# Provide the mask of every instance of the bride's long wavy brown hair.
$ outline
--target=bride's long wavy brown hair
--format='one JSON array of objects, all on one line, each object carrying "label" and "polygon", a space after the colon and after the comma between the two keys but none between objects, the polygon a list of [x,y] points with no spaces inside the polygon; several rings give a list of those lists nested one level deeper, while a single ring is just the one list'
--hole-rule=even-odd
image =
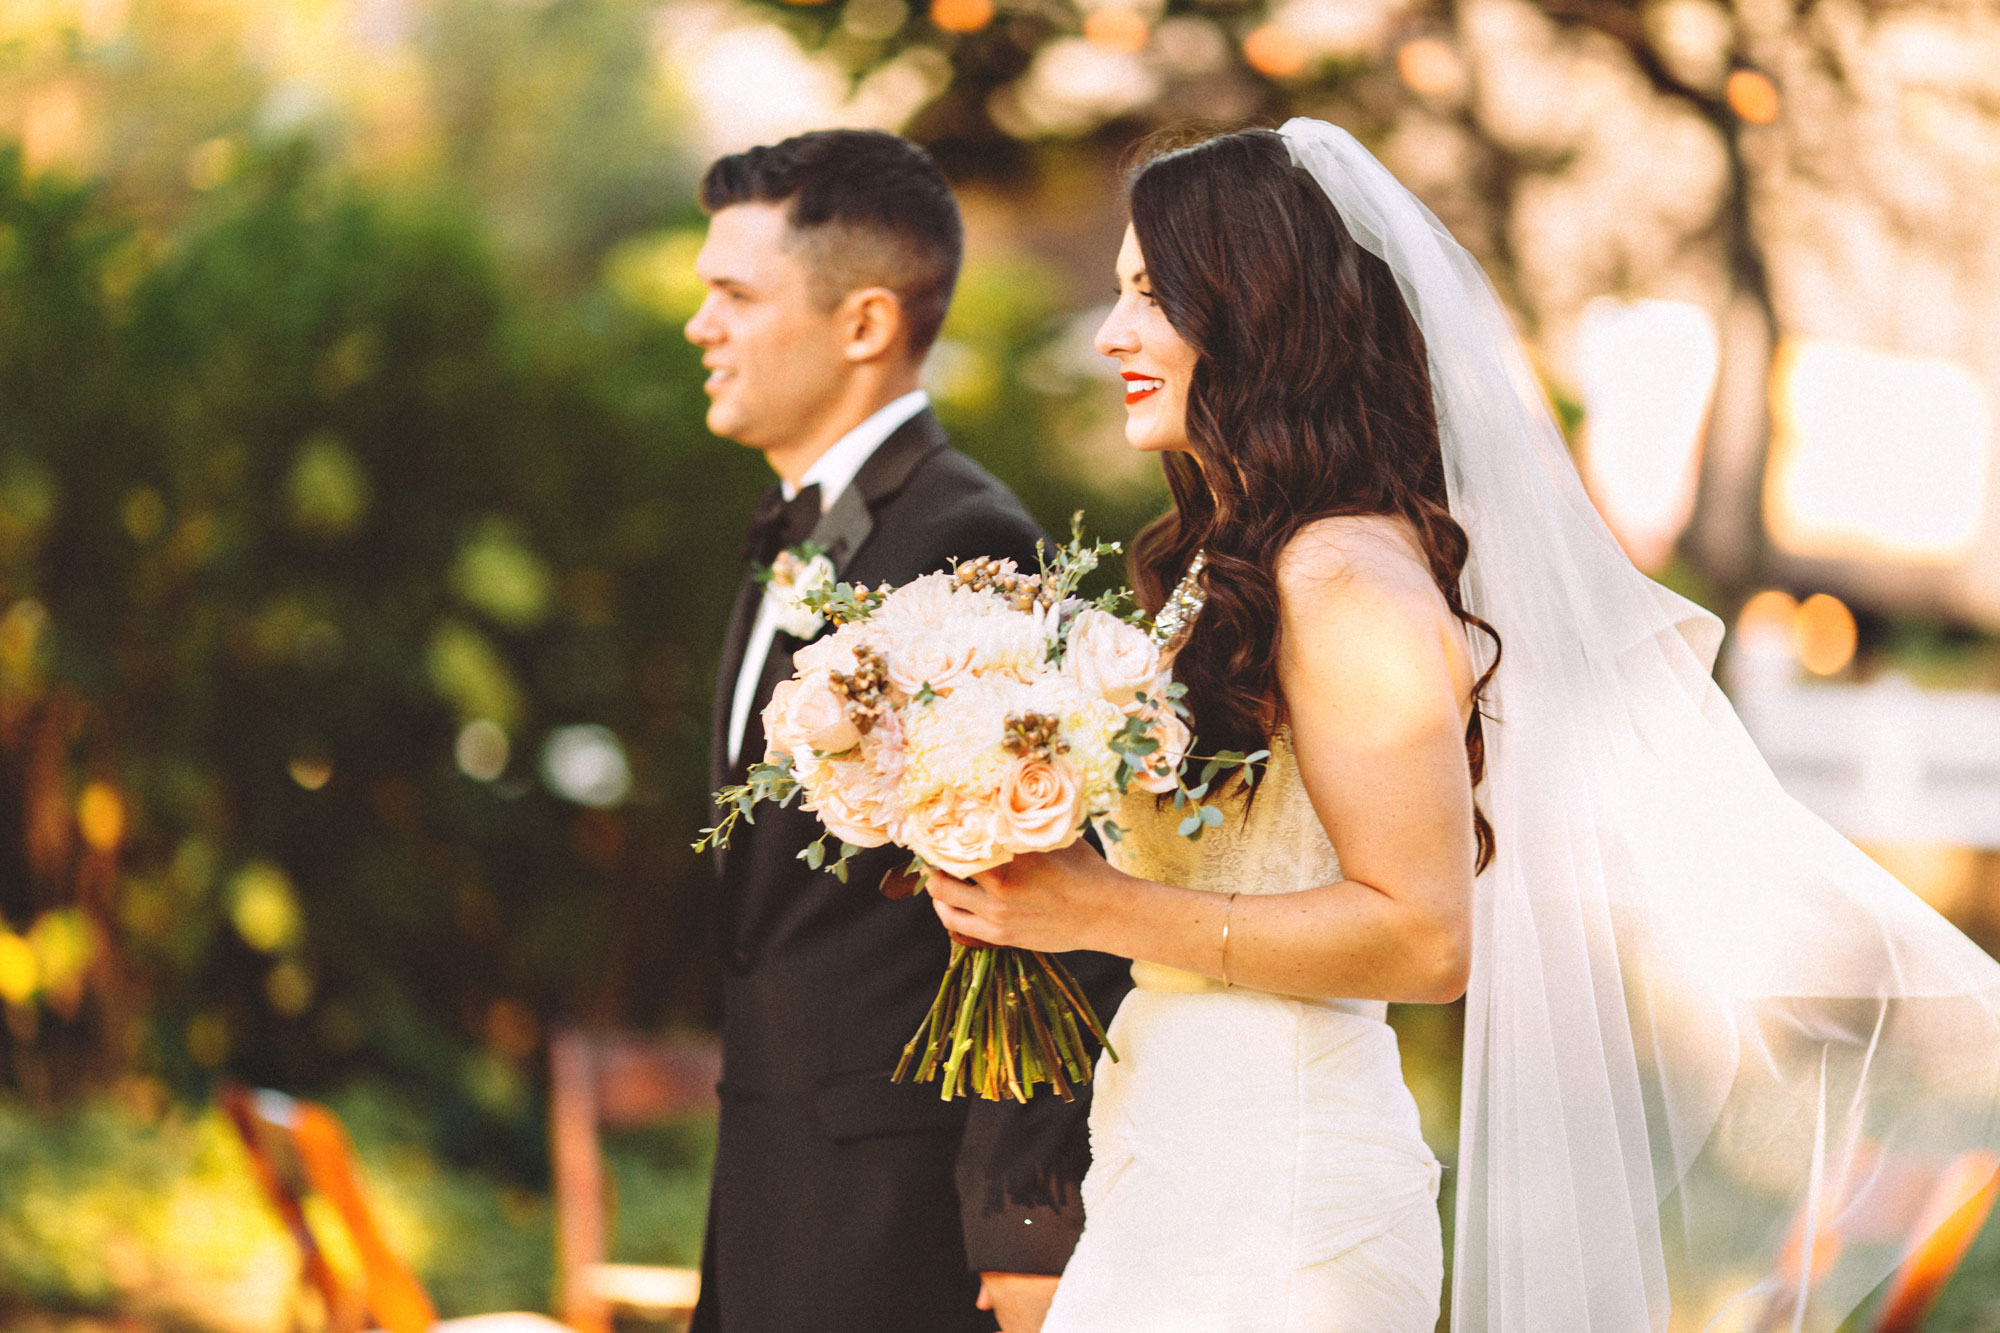
[{"label": "bride's long wavy brown hair", "polygon": [[[1500,635],[1464,606],[1458,583],[1469,553],[1466,533],[1450,513],[1424,340],[1386,264],[1354,241],[1325,193],[1306,171],[1293,165],[1282,137],[1262,129],[1227,133],[1144,155],[1129,176],[1131,217],[1152,293],[1172,327],[1198,354],[1187,398],[1187,438],[1202,462],[1176,451],[1162,458],[1174,508],[1139,534],[1130,557],[1133,583],[1147,609],[1158,610],[1198,549],[1207,550],[1206,605],[1175,663],[1205,751],[1260,749],[1278,709],[1278,556],[1304,525],[1334,515],[1399,515],[1413,527],[1443,600],[1461,622],[1489,637],[1494,658],[1475,683],[1465,745],[1473,784],[1484,777],[1483,698],[1499,659]],[[1483,871],[1495,852],[1491,824],[1475,804],[1476,866]]]}]

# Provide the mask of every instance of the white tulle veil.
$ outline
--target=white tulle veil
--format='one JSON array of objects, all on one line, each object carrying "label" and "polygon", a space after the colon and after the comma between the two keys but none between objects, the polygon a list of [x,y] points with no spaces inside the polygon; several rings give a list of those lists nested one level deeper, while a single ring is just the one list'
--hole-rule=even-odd
[{"label": "white tulle veil", "polygon": [[1281,129],[1294,161],[1323,187],[1356,240],[1391,267],[1427,344],[1451,509],[1470,537],[1463,601],[1502,635],[1505,650],[1491,688],[1483,805],[1495,827],[1498,856],[1477,881],[1474,957],[1467,1007],[1451,1326],[1459,1333],[1625,1333],[1632,1330],[1833,1330],[1939,1221],[1987,1182],[2000,1141],[2000,966],[1780,788],[1709,675],[1722,630],[1715,617],[1648,580],[1630,564],[1590,504],[1504,309],[1480,268],[1426,208],[1344,130],[1298,118]]}]

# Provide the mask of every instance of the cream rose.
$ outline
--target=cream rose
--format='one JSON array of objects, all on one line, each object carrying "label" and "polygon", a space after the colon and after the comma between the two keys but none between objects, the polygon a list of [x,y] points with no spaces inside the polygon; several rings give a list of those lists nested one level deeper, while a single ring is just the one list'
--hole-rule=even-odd
[{"label": "cream rose", "polygon": [[810,808],[834,837],[862,848],[881,846],[891,840],[899,774],[885,773],[873,762],[868,759],[831,762],[814,784]]},{"label": "cream rose", "polygon": [[779,754],[794,754],[804,738],[794,731],[789,720],[789,710],[795,696],[801,687],[801,681],[795,677],[779,681],[760,715],[766,740],[765,762],[773,762]]},{"label": "cream rose", "polygon": [[1176,785],[1177,772],[1192,742],[1192,735],[1183,721],[1173,711],[1164,709],[1151,712],[1149,734],[1159,745],[1132,781],[1143,790],[1157,794],[1174,791]]},{"label": "cream rose", "polygon": [[855,647],[873,642],[865,636],[859,626],[847,626],[825,638],[820,639],[796,650],[792,656],[793,671],[800,676],[825,672],[853,673],[857,666]]},{"label": "cream rose", "polygon": [[994,836],[994,814],[989,802],[970,798],[959,792],[946,791],[907,812],[896,828],[896,840],[935,866],[958,878],[966,878],[1010,860],[1012,855],[999,847]]},{"label": "cream rose", "polygon": [[1004,775],[995,803],[994,832],[1001,845],[1015,852],[1048,852],[1067,845],[1077,837],[1084,813],[1078,776],[1067,763],[1030,754],[1020,757]]},{"label": "cream rose", "polygon": [[1080,612],[1071,625],[1062,669],[1084,688],[1123,706],[1131,703],[1140,691],[1156,695],[1166,682],[1159,648],[1145,632],[1093,606]]},{"label": "cream rose", "polygon": [[834,690],[826,673],[817,672],[778,684],[763,714],[768,750],[788,753],[797,758],[809,752],[825,755],[840,755],[858,745],[862,734],[848,716],[846,700]]}]

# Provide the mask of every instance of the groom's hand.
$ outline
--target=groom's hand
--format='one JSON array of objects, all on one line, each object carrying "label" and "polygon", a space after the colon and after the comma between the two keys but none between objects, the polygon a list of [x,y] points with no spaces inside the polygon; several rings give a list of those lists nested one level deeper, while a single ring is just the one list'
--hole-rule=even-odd
[{"label": "groom's hand", "polygon": [[1004,1333],[1039,1333],[1052,1301],[1058,1281],[1056,1276],[1037,1274],[986,1272],[981,1274],[982,1284],[977,1303],[979,1309],[993,1310]]}]

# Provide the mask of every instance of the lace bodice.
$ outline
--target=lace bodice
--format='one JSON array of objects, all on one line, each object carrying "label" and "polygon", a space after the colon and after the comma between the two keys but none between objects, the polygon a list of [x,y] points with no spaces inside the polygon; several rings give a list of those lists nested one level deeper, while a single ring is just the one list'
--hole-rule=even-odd
[{"label": "lace bodice", "polygon": [[[1247,813],[1239,800],[1225,803],[1226,821],[1193,843],[1176,832],[1185,814],[1135,788],[1124,797],[1114,817],[1125,833],[1121,841],[1104,840],[1110,862],[1127,873],[1184,888],[1217,893],[1272,894],[1295,892],[1337,882],[1344,878],[1337,855],[1308,797],[1287,729],[1281,726],[1270,740],[1271,756]],[[1217,979],[1136,959],[1131,970],[1136,985],[1149,990],[1197,992],[1225,989]],[[1387,1013],[1381,1001],[1318,998],[1309,1002],[1379,1020]]]},{"label": "lace bodice", "polygon": [[1340,863],[1305,789],[1287,730],[1281,726],[1270,742],[1271,755],[1247,814],[1240,800],[1225,802],[1225,823],[1207,831],[1198,843],[1179,836],[1177,827],[1186,814],[1134,787],[1123,799],[1114,817],[1125,833],[1122,841],[1105,841],[1110,863],[1129,874],[1185,888],[1220,893],[1264,894],[1293,892],[1341,880]]}]

